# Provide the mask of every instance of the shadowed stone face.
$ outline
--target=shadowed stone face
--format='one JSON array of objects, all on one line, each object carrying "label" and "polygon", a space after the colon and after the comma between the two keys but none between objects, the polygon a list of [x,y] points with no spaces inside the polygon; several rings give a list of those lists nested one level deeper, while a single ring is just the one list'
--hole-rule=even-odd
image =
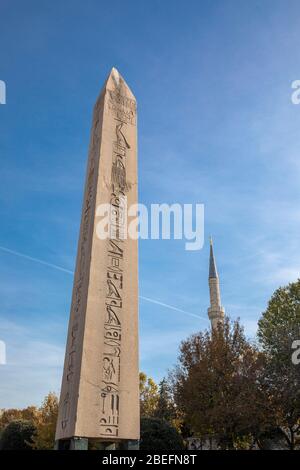
[{"label": "shadowed stone face", "polygon": [[[75,437],[101,438],[105,441],[122,439],[131,440],[139,439],[139,391],[138,368],[138,313],[137,240],[122,237],[122,225],[126,222],[127,214],[123,210],[123,200],[129,206],[137,203],[137,160],[136,99],[116,69],[112,70],[95,106],[94,111],[77,257],[62,386],[56,435],[56,439]],[[97,206],[110,203],[113,210],[112,230],[108,239],[100,239],[96,234],[97,216]]]}]

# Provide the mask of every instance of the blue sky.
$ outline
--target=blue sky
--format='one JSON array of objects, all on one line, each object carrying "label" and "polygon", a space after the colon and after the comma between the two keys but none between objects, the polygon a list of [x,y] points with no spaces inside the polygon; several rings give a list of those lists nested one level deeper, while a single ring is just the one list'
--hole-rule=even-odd
[{"label": "blue sky", "polygon": [[[232,318],[240,317],[249,336],[254,336],[257,320],[277,286],[297,279],[300,265],[300,168],[299,147],[300,107],[291,103],[291,82],[300,78],[299,22],[300,4],[296,1],[187,1],[127,0],[110,2],[93,0],[54,2],[0,0],[1,79],[7,84],[7,105],[0,105],[0,145],[1,167],[0,203],[0,340],[6,341],[8,365],[0,366],[0,407],[18,407],[39,403],[49,390],[59,391],[72,287],[72,272],[74,267],[92,108],[101,87],[112,66],[117,67],[137,96],[139,115],[139,196],[142,203],[205,203],[205,247],[199,252],[185,251],[183,241],[141,240],[139,256],[140,295],[206,318],[209,299],[207,282],[208,270],[209,234],[213,235],[221,285],[223,306]],[[208,326],[208,321],[140,299],[140,333],[141,369],[159,381],[176,361],[179,343],[190,334]],[[66,269],[62,270],[4,250],[10,250]]]}]

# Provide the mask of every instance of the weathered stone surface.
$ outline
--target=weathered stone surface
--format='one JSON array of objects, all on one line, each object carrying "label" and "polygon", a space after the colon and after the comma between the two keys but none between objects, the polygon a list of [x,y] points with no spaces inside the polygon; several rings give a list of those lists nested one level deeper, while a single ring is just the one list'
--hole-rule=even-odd
[{"label": "weathered stone surface", "polygon": [[[77,257],[60,403],[56,435],[56,439],[63,439],[75,436],[104,439],[103,441],[124,439],[134,440],[139,439],[139,391],[138,368],[138,263],[137,240],[122,239],[122,228],[128,219],[123,204],[127,197],[127,206],[137,203],[137,156],[136,99],[116,69],[112,70],[95,106],[94,112]],[[98,206],[104,203],[113,205],[114,209],[111,214],[112,228],[111,236],[107,239],[101,239],[97,236]]]}]

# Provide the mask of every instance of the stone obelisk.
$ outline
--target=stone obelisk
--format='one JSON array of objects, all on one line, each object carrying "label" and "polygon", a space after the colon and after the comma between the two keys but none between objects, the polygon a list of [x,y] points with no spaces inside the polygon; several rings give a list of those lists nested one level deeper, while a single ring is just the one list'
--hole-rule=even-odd
[{"label": "stone obelisk", "polygon": [[[127,208],[137,203],[137,114],[135,97],[118,71],[113,68],[95,105],[93,118],[79,240],[64,368],[56,433],[56,439],[59,444],[69,441],[72,448],[86,448],[87,438],[96,438],[105,443],[135,441],[139,439],[140,420],[139,415],[138,327],[138,251],[137,240],[128,237],[126,232],[127,220]],[[104,204],[109,205],[109,227],[104,237],[100,228],[102,209]]]}]

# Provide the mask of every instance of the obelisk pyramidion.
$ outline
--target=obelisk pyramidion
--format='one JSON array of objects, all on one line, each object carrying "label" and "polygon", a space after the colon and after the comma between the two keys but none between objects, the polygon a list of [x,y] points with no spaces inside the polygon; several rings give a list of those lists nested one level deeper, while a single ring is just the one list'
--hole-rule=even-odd
[{"label": "obelisk pyramidion", "polygon": [[[95,105],[93,118],[83,205],[70,317],[56,435],[56,440],[79,438],[96,438],[106,442],[139,439],[140,420],[139,415],[138,338],[138,251],[137,240],[126,236],[127,212],[125,208],[137,203],[137,125],[136,100],[122,76],[113,68]],[[103,204],[110,204],[110,224],[108,237],[101,236],[98,225]]]}]

